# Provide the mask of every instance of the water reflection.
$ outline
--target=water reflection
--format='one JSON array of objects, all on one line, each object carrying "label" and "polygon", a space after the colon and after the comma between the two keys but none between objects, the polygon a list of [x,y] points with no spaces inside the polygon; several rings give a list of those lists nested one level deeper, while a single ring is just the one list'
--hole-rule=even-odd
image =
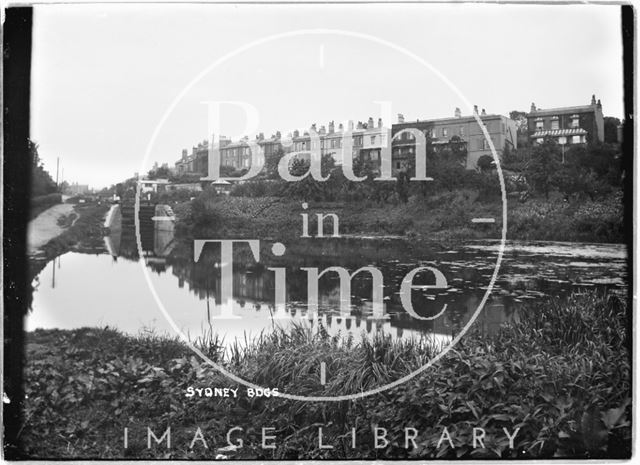
[{"label": "water reflection", "polygon": [[[285,327],[292,322],[324,326],[330,334],[372,335],[381,332],[400,338],[417,337],[427,334],[446,339],[457,333],[469,320],[482,299],[493,272],[498,249],[495,242],[471,243],[456,250],[446,250],[436,245],[426,246],[396,239],[357,239],[303,240],[287,245],[287,252],[281,257],[272,256],[270,243],[261,243],[260,262],[256,263],[247,245],[239,245],[234,253],[233,296],[231,301],[221,302],[221,275],[219,245],[207,244],[198,263],[194,263],[192,245],[174,240],[173,222],[162,220],[140,230],[144,263],[150,270],[155,290],[179,329],[196,338],[205,331],[217,332],[227,343],[252,337],[277,325]],[[139,257],[133,228],[124,227],[105,239],[106,254],[98,256],[69,253],[47,265],[37,278],[31,314],[27,320],[27,330],[43,327],[68,328],[109,324],[132,334],[145,327],[170,334],[174,331],[157,308],[137,263]],[[511,243],[506,249],[499,279],[474,327],[485,334],[493,334],[505,321],[517,319],[522,302],[546,295],[564,295],[578,287],[605,287],[624,290],[626,250],[622,245]],[[371,301],[372,281],[367,272],[354,276],[346,312],[342,310],[338,275],[330,272],[319,280],[318,313],[310,312],[307,303],[307,274],[302,267],[316,267],[321,270],[330,266],[342,266],[351,272],[363,266],[375,266],[383,273],[383,307],[375,312]],[[432,320],[417,320],[404,310],[400,300],[400,283],[407,273],[417,266],[434,266],[446,276],[449,287],[443,290],[413,290],[412,297],[413,307],[421,317],[435,316],[447,304],[447,309],[442,316]],[[286,306],[275,306],[275,274],[268,267],[286,268]],[[431,284],[434,277],[426,273],[415,280],[416,284]]]}]

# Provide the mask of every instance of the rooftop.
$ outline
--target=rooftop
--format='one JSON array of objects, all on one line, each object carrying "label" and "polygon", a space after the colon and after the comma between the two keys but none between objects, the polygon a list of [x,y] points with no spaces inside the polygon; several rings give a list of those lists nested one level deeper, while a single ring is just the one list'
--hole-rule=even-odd
[{"label": "rooftop", "polygon": [[[477,121],[474,115],[468,115],[470,116],[451,117],[431,119],[420,120],[416,121],[406,121],[402,123],[394,123],[393,125],[394,127],[398,126],[409,127],[419,124],[423,123],[427,124],[432,123],[446,123],[469,122]],[[476,115],[482,120],[488,120],[506,118],[505,116],[497,114],[487,114],[485,115]]]},{"label": "rooftop", "polygon": [[528,117],[548,116],[560,114],[587,112],[595,111],[597,105],[581,105],[583,106],[562,107],[546,109],[538,109],[534,111],[530,111]]}]

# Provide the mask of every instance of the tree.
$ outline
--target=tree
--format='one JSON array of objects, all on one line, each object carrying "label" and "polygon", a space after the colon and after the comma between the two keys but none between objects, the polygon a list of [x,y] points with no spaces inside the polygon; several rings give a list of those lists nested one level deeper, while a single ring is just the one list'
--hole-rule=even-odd
[{"label": "tree", "polygon": [[522,111],[514,110],[509,113],[510,119],[516,122],[517,134],[517,143],[518,147],[523,147],[529,145],[528,132],[528,126],[527,113]]},{"label": "tree", "polygon": [[428,172],[430,176],[434,178],[436,185],[440,188],[446,188],[449,192],[460,185],[463,181],[466,168],[465,166],[467,157],[467,152],[465,143],[457,136],[453,136],[450,140],[446,148],[439,150],[432,150],[427,152],[428,160],[431,159],[431,166]]},{"label": "tree", "polygon": [[160,178],[165,179],[169,177],[171,173],[168,167],[169,166],[162,166],[149,171],[148,176],[149,179],[156,179]]},{"label": "tree", "polygon": [[561,168],[560,159],[560,149],[554,140],[550,137],[546,137],[543,142],[533,148],[530,161],[525,170],[525,174],[528,181],[536,192],[543,193],[547,199],[550,192],[557,182],[557,174]]},{"label": "tree", "polygon": [[44,168],[39,156],[38,150],[38,146],[34,141],[29,141],[29,148],[32,160],[32,183],[31,188],[33,197],[54,193],[58,190],[55,182],[50,175]]},{"label": "tree", "polygon": [[[335,184],[330,182],[334,175],[335,163],[333,156],[329,154],[324,154],[321,159],[321,174],[325,177],[330,174],[329,180],[323,182],[315,180],[310,174],[300,181],[290,182],[286,182],[282,191],[282,195],[305,200],[324,200],[331,197],[332,193],[332,188],[335,188]],[[295,176],[303,176],[309,169],[310,161],[299,158],[295,158],[291,161],[290,168],[291,174]]]},{"label": "tree", "polygon": [[621,173],[620,155],[615,144],[599,143],[570,146],[565,155],[565,163],[560,174],[562,180],[559,184],[560,189],[569,197],[579,197],[584,193],[591,198],[611,191],[612,186],[618,186],[622,180]]},{"label": "tree", "polygon": [[477,165],[481,172],[487,172],[492,170],[494,166],[494,161],[492,156],[486,155],[482,155],[478,160]]},{"label": "tree", "polygon": [[266,174],[267,179],[275,179],[279,178],[278,169],[278,165],[280,161],[285,154],[282,148],[279,149],[265,157],[265,164],[264,171]]},{"label": "tree", "polygon": [[615,143],[619,142],[618,139],[618,127],[621,123],[619,119],[614,117],[604,117],[604,143]]},{"label": "tree", "polygon": [[402,171],[397,174],[396,187],[396,192],[400,200],[404,203],[408,203],[409,191],[409,176],[406,171]]}]

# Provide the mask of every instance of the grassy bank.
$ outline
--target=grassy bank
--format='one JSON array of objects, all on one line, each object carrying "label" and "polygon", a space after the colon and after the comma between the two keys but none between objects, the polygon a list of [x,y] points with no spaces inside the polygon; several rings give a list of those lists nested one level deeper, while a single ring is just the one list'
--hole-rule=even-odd
[{"label": "grassy bank", "polygon": [[[502,225],[502,204],[499,198],[478,200],[478,192],[471,190],[458,190],[438,194],[425,198],[412,196],[407,203],[383,204],[360,202],[331,202],[311,203],[306,211],[302,209],[301,202],[275,197],[256,198],[216,196],[205,193],[193,202],[181,204],[176,210],[179,220],[178,233],[191,237],[243,237],[284,239],[298,237],[302,234],[302,213],[308,213],[311,233],[316,231],[316,213],[335,213],[339,216],[341,234],[398,235],[416,239],[451,240],[475,238],[500,238]],[[616,243],[624,242],[622,201],[620,195],[611,195],[598,200],[566,202],[561,197],[543,198],[532,198],[524,202],[514,199],[508,201],[508,239]],[[477,217],[497,218],[495,224],[474,225],[470,220]],[[331,220],[325,220],[325,231],[332,231]]]},{"label": "grassy bank", "polygon": [[91,249],[102,246],[104,231],[103,224],[104,218],[110,207],[107,203],[87,203],[85,204],[75,204],[73,212],[69,215],[59,219],[58,224],[66,228],[60,235],[54,238],[41,248],[44,253],[46,258],[50,259],[75,248],[82,247],[87,249]]},{"label": "grassy bank", "polygon": [[[506,326],[492,339],[470,334],[432,368],[391,390],[359,400],[335,403],[301,402],[278,398],[249,398],[244,387],[230,381],[201,361],[179,341],[147,334],[130,338],[110,329],[46,330],[27,334],[25,425],[21,433],[26,457],[97,458],[251,458],[256,459],[373,458],[574,457],[628,457],[630,453],[630,365],[627,332],[627,308],[616,296],[589,293],[573,295],[568,301],[550,300],[526,306],[518,326]],[[236,349],[225,358],[215,339],[199,340],[200,347],[234,373],[263,386],[301,395],[326,395],[357,392],[393,380],[422,366],[435,349],[426,341],[395,342],[382,338],[371,341],[340,341],[325,334],[300,328],[289,334],[278,332],[255,341],[247,350]],[[189,386],[239,388],[239,398],[185,397]],[[171,426],[171,449],[164,444],[147,448],[147,426],[158,436]],[[274,427],[275,450],[261,447],[261,427]],[[374,448],[372,427],[387,428],[387,447]],[[244,439],[244,448],[227,448],[226,433],[233,427],[244,428],[232,436]],[[471,437],[475,426],[486,430],[484,447],[473,448]],[[404,448],[405,426],[417,429],[416,447]],[[520,428],[511,449],[502,429]],[[447,441],[436,447],[444,427],[449,431],[454,447]],[[319,384],[321,361],[327,365],[327,385]],[[323,444],[333,445],[334,449],[319,449],[318,427],[323,427]],[[199,440],[189,447],[199,426],[209,448]],[[351,448],[351,428],[356,428],[357,448]],[[123,447],[124,427],[128,428],[128,449]]]},{"label": "grassy bank", "polygon": [[31,200],[30,219],[34,219],[40,214],[53,206],[57,204],[62,203],[62,195],[58,193],[54,193],[50,194],[33,197]]}]

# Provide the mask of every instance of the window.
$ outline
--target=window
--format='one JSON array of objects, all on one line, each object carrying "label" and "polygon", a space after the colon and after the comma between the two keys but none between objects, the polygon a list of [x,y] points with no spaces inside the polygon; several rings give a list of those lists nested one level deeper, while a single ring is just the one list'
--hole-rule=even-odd
[{"label": "window", "polygon": [[572,115],[571,118],[571,128],[579,128],[580,126],[579,116],[577,115]]},{"label": "window", "polygon": [[354,137],[354,145],[357,146],[362,146],[362,142],[363,140],[362,136],[358,136]]},{"label": "window", "polygon": [[539,119],[536,119],[535,123],[536,127],[535,125],[536,130],[540,130],[544,129],[544,122],[541,118],[537,118]]},{"label": "window", "polygon": [[377,136],[373,135],[370,140],[371,145],[374,145],[376,142],[375,143],[376,139],[376,137]]},{"label": "window", "polygon": [[575,144],[581,143],[581,136],[577,135],[573,136],[572,137],[572,143]]},{"label": "window", "polygon": [[551,129],[554,130],[558,130],[559,128],[559,120],[557,116],[554,116],[551,121]]},{"label": "window", "polygon": [[442,128],[442,137],[447,137],[448,135],[448,128]]},{"label": "window", "polygon": [[464,136],[465,133],[464,126],[460,126],[459,130],[459,134],[460,136]]},{"label": "window", "polygon": [[400,161],[396,161],[396,169],[400,169],[401,167],[401,163]]},{"label": "window", "polygon": [[537,138],[536,141],[538,144],[542,144],[543,142],[543,138]]},{"label": "window", "polygon": [[431,130],[431,138],[437,138],[437,136],[436,129],[434,128],[432,129]]}]

